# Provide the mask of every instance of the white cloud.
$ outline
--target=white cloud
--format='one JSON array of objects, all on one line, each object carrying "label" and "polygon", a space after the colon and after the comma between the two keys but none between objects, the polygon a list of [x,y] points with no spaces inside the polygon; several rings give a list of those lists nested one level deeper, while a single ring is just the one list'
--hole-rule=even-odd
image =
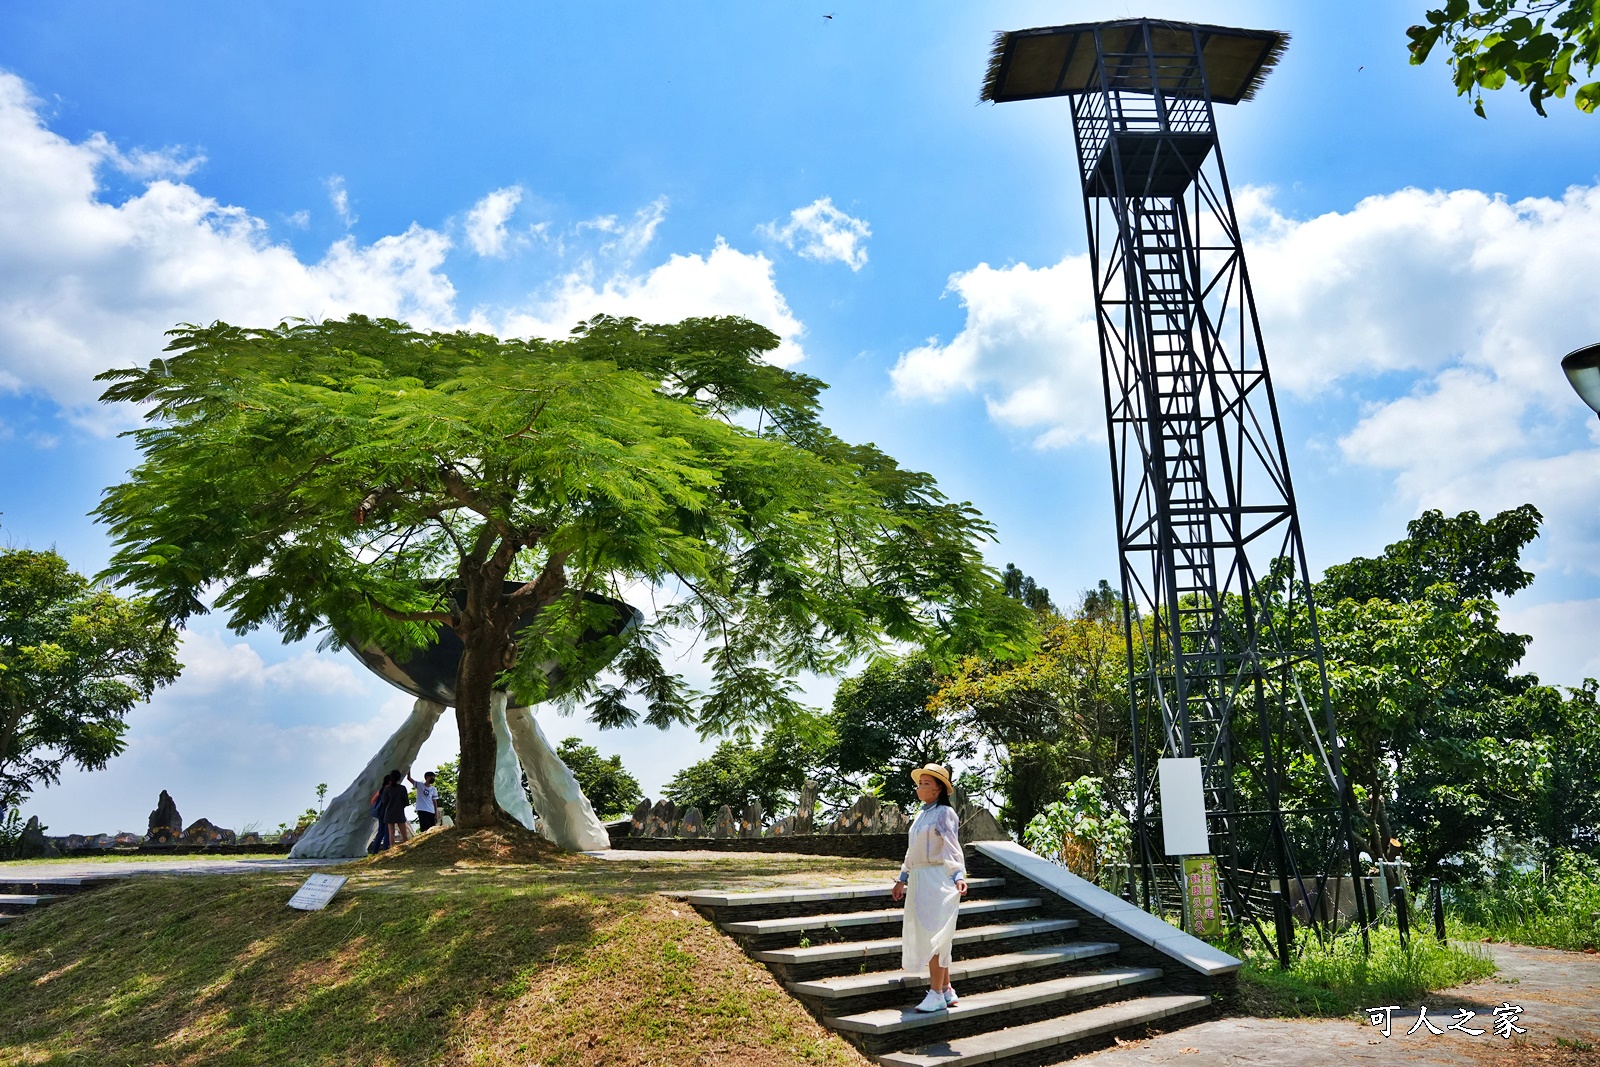
[{"label": "white cloud", "polygon": [[653,242],[656,232],[666,215],[668,199],[663,195],[637,211],[630,222],[621,222],[615,213],[581,221],[574,228],[574,235],[580,235],[588,229],[612,236],[599,245],[598,254],[602,257],[613,257],[622,264],[629,264]]},{"label": "white cloud", "polygon": [[986,264],[951,276],[945,294],[957,296],[967,313],[964,328],[946,345],[935,339],[902,355],[891,372],[895,394],[904,399],[941,399],[968,392],[984,395],[990,416],[1002,424],[1033,432],[1035,444],[1045,448],[1103,435],[1103,405],[1087,256],[1070,256],[1054,267],[1033,268],[1023,263],[997,269]]},{"label": "white cloud", "polygon": [[565,337],[576,323],[603,313],[621,317],[632,316],[648,322],[672,322],[688,316],[739,315],[768,327],[783,340],[771,359],[780,366],[790,366],[805,357],[799,341],[805,331],[776,284],[771,261],[762,255],[740,252],[719,239],[710,254],[672,254],[667,261],[641,274],[617,273],[602,279],[591,262],[567,274],[553,289],[534,298],[526,306],[505,312],[483,309],[474,313],[475,329],[494,329],[506,336]]},{"label": "white cloud", "polygon": [[280,662],[268,664],[251,645],[242,641],[230,640],[205,631],[189,630],[183,634],[179,656],[185,668],[170,692],[174,699],[196,699],[221,696],[238,698],[246,691],[272,689],[284,692],[307,692],[325,694],[361,692],[364,687],[354,661],[306,650]]},{"label": "white cloud", "polygon": [[469,244],[479,256],[499,258],[505,256],[508,234],[506,223],[524,196],[524,190],[519,186],[509,186],[493,191],[484,197],[469,211],[465,228]]},{"label": "white cloud", "polygon": [[859,271],[869,258],[864,245],[871,232],[869,224],[863,219],[853,217],[835,207],[829,197],[822,197],[809,204],[791,211],[789,220],[780,226],[775,222],[763,224],[758,231],[792,249],[797,248],[802,257],[823,261],[836,261],[846,264],[853,271]]},{"label": "white cloud", "polygon": [[0,388],[42,391],[70,410],[85,411],[101,390],[91,378],[105,368],[145,361],[162,351],[165,331],[182,322],[230,321],[259,324],[294,316],[325,317],[354,311],[405,318],[422,327],[454,323],[454,288],[439,268],[451,243],[442,234],[419,225],[366,246],[346,237],[315,264],[302,263],[289,247],[269,242],[265,223],[240,207],[224,205],[187,185],[161,177],[148,182],[141,193],[115,205],[103,201],[97,172],[112,159],[146,159],[135,166],[156,167],[139,153],[121,153],[99,135],[75,144],[47,129],[23,81],[0,71]]},{"label": "white cloud", "polygon": [[343,176],[339,175],[334,175],[327,180],[326,184],[328,189],[330,202],[346,229],[351,228],[360,218],[351,211],[349,195]]},{"label": "white cloud", "polygon": [[106,163],[125,175],[139,180],[178,179],[186,177],[205,163],[205,155],[191,152],[179,147],[171,146],[156,150],[138,148],[124,151],[113,143],[102,133],[96,132],[86,139],[84,147],[97,155]]}]

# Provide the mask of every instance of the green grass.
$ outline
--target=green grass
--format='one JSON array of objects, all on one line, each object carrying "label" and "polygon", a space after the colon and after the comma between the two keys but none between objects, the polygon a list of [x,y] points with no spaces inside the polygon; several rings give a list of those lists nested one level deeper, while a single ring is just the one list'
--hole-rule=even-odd
[{"label": "green grass", "polygon": [[605,862],[580,858],[551,866],[522,865],[397,869],[358,864],[339,870],[352,879],[323,912],[299,913],[284,906],[306,871],[197,876],[148,875],[65,901],[0,929],[0,1065],[204,1065],[576,1064],[865,1064],[859,1055],[816,1023],[770,976],[689,907],[661,895],[662,891],[707,886],[754,887],[890,876],[881,862],[826,859]]},{"label": "green grass", "polygon": [[1381,925],[1371,931],[1371,955],[1364,954],[1359,930],[1346,930],[1324,944],[1308,931],[1302,932],[1299,953],[1289,970],[1282,970],[1269,950],[1245,950],[1240,975],[1241,997],[1245,1010],[1255,1015],[1344,1017],[1372,1005],[1418,1002],[1427,994],[1494,974],[1497,968],[1480,947],[1453,940],[1442,945],[1431,934],[1414,928],[1404,948],[1394,928]]},{"label": "green grass", "polygon": [[1518,871],[1501,869],[1485,887],[1464,887],[1450,893],[1450,913],[1459,920],[1464,936],[1477,940],[1492,940],[1578,951],[1600,948],[1600,863],[1581,854],[1559,853],[1542,868]]}]

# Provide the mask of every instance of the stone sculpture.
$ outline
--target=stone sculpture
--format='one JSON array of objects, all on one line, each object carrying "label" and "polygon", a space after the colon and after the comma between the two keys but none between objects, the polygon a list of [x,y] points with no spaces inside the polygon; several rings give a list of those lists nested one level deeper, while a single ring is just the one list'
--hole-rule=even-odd
[{"label": "stone sculpture", "polygon": [[45,836],[37,816],[31,816],[21,832],[18,844],[18,856],[23,859],[46,858],[60,858],[63,853]]},{"label": "stone sculpture", "polygon": [[153,833],[160,828],[166,828],[179,833],[183,828],[183,822],[173,799],[166,790],[161,790],[156,809],[149,814],[147,834]]},{"label": "stone sculpture", "polygon": [[652,837],[672,837],[676,828],[676,808],[671,800],[664,799],[657,802],[646,819],[645,836]]},{"label": "stone sculpture", "polygon": [[195,844],[204,846],[229,845],[236,843],[236,835],[233,830],[217,827],[208,820],[201,818],[190,825],[181,835],[180,840],[186,844]]},{"label": "stone sculpture", "polygon": [[762,836],[764,811],[761,802],[757,800],[752,800],[741,817],[738,837],[743,838],[758,838]]},{"label": "stone sculpture", "polygon": [[729,805],[720,806],[712,837],[719,839],[725,839],[737,837],[738,833],[738,824]]},{"label": "stone sculpture", "polygon": [[696,839],[705,836],[705,825],[702,813],[697,807],[690,807],[681,821],[679,833],[684,838]]},{"label": "stone sculpture", "polygon": [[637,837],[646,836],[646,822],[652,809],[652,802],[645,797],[634,810],[630,823],[630,835]]},{"label": "stone sculpture", "polygon": [[803,785],[797,805],[795,829],[799,833],[808,834],[813,833],[815,810],[821,789],[820,783],[807,778]]}]

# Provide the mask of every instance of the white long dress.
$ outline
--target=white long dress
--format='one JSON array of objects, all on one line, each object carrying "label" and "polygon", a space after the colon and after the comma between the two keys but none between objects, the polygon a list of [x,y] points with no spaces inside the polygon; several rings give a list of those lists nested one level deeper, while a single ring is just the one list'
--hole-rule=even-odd
[{"label": "white long dress", "polygon": [[963,852],[958,839],[959,821],[955,811],[948,804],[923,808],[910,828],[907,854],[900,877],[908,883],[904,913],[902,967],[907,970],[923,971],[937,954],[940,967],[949,967],[960,899],[955,881],[965,878]]}]

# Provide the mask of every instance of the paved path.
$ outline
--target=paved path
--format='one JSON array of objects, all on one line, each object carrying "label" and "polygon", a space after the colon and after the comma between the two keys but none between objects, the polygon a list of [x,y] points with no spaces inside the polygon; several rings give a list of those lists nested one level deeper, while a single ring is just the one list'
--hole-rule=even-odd
[{"label": "paved path", "polygon": [[[1365,1020],[1220,1019],[1098,1053],[1081,1061],[1092,1067],[1145,1067],[1157,1064],[1177,1064],[1183,1067],[1322,1067],[1329,1064],[1436,1065],[1447,1067],[1537,1061],[1544,1058],[1526,1046],[1550,1047],[1558,1039],[1600,1046],[1600,956],[1499,944],[1487,946],[1501,971],[1496,976],[1427,997],[1428,1019],[1445,1029],[1459,1007],[1478,1013],[1466,1026],[1487,1031],[1478,1038],[1450,1030],[1433,1037],[1425,1027],[1409,1038],[1405,1035],[1418,1018],[1417,1004],[1394,1013],[1389,1039]],[[1492,1010],[1506,1002],[1523,1007],[1518,1023],[1528,1031],[1511,1041],[1494,1036]],[[1551,1063],[1600,1065],[1600,1050],[1557,1049]]]},{"label": "paved path", "polygon": [[10,863],[0,863],[0,880],[11,879],[23,880],[68,877],[120,877],[143,874],[229,874],[285,870],[332,865],[346,860],[292,860],[280,857],[225,859],[193,856],[140,860],[75,861]]}]

